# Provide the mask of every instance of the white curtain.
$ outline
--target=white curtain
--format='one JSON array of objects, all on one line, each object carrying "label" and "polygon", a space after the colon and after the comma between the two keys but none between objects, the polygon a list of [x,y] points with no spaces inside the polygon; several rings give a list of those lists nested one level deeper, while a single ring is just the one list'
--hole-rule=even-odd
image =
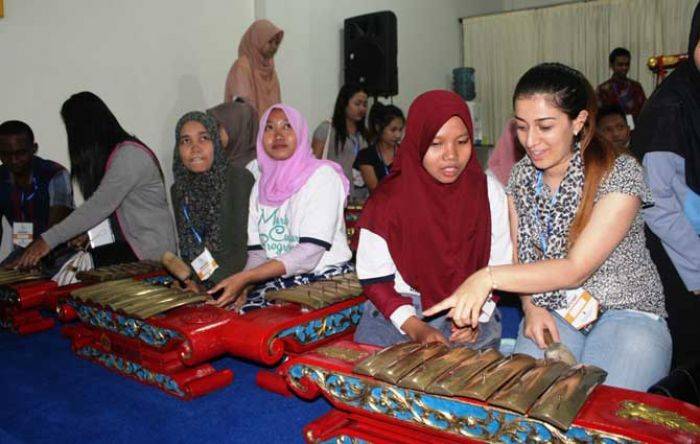
[{"label": "white curtain", "polygon": [[600,0],[463,19],[464,51],[465,66],[475,67],[477,100],[481,103],[481,114],[485,143],[493,143],[512,114],[512,94],[518,80],[525,71],[538,63],[547,61],[564,63],[582,71],[594,87],[609,78],[608,55],[613,48],[621,46],[630,50],[632,58],[629,76],[640,81],[648,97],[654,86],[654,77],[645,65],[649,57],[660,54],[672,54],[686,51],[691,17],[698,0]]}]

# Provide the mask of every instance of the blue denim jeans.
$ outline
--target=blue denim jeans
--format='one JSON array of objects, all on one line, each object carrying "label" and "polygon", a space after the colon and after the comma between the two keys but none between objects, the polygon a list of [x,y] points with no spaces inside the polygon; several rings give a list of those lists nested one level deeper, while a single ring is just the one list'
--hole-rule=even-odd
[{"label": "blue denim jeans", "polygon": [[[399,343],[410,341],[410,337],[401,333],[389,319],[385,318],[372,302],[367,301],[361,319],[354,336],[356,342],[375,345],[385,347]],[[499,311],[495,310],[489,321],[485,323],[480,323],[478,336],[476,342],[459,344],[470,349],[498,348],[501,336],[501,324]],[[451,334],[451,320],[445,315],[433,318],[428,321],[429,325],[441,331],[448,340]],[[420,296],[405,294],[404,296],[412,298],[418,317],[422,315]]]},{"label": "blue denim jeans", "polygon": [[[600,367],[608,373],[605,384],[639,391],[645,391],[656,382],[667,375],[670,369],[672,350],[672,340],[665,319],[632,310],[610,310],[604,312],[587,335],[582,334],[558,315],[550,311],[556,322],[561,342],[569,348],[579,362]],[[524,318],[521,322],[514,352],[527,354],[537,358],[543,358],[543,350],[539,349],[534,341],[524,336]]]}]

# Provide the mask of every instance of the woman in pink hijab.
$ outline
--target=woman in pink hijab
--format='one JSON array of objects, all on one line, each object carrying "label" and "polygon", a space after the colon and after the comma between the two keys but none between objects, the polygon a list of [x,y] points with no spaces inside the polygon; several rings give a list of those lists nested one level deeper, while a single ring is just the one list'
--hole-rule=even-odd
[{"label": "woman in pink hijab", "polygon": [[260,175],[251,192],[249,206],[248,233],[248,258],[244,270],[221,281],[208,293],[220,296],[212,303],[222,307],[232,305],[236,309],[246,311],[267,305],[265,292],[309,283],[352,271],[350,264],[351,252],[348,246],[343,211],[349,188],[348,180],[339,165],[331,161],[315,159],[311,149],[306,121],[297,110],[281,103],[268,108],[261,119],[256,148]]},{"label": "woman in pink hijab", "polygon": [[235,97],[241,97],[255,107],[256,111],[260,114],[273,105],[281,101],[280,85],[275,69],[273,57],[277,51],[284,35],[283,31],[267,20],[256,20],[247,30],[241,39],[238,50],[238,58],[233,64],[227,76],[224,101],[229,103]]},{"label": "woman in pink hijab", "polygon": [[515,119],[510,119],[506,124],[501,135],[498,140],[495,148],[488,161],[488,170],[493,173],[502,185],[506,186],[512,169],[515,163],[521,159],[524,155],[524,150],[518,144],[516,130]]}]

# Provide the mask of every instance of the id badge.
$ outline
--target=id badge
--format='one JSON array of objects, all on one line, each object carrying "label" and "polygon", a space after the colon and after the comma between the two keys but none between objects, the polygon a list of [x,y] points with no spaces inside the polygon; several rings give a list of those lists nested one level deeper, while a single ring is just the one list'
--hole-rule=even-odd
[{"label": "id badge", "polygon": [[599,303],[589,292],[582,288],[575,288],[577,289],[566,290],[567,306],[563,308],[555,311],[575,328],[579,330],[583,329],[590,325],[598,318],[599,310]]},{"label": "id badge", "polygon": [[90,241],[90,245],[92,248],[96,248],[100,246],[111,244],[115,242],[115,237],[113,232],[111,226],[109,219],[105,219],[99,224],[87,232]]},{"label": "id badge", "polygon": [[205,248],[202,254],[201,254],[191,262],[193,268],[199,279],[203,281],[208,279],[214,272],[219,266],[208,249],[209,248]]},{"label": "id badge", "polygon": [[25,248],[33,241],[33,223],[27,222],[14,222],[13,225],[12,241],[14,245]]},{"label": "id badge", "polygon": [[496,303],[495,303],[490,295],[482,307],[480,314],[478,319],[479,323],[488,323],[496,307]]}]

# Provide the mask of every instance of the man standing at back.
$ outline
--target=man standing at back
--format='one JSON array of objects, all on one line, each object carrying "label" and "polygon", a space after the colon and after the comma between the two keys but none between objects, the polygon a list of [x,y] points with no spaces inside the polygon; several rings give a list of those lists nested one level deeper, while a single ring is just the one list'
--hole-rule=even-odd
[{"label": "man standing at back", "polygon": [[[69,173],[64,167],[55,162],[43,159],[35,155],[38,148],[33,132],[26,123],[14,119],[0,124],[0,198],[0,218],[4,217],[12,228],[12,247],[14,251],[2,264],[8,263],[37,236],[67,216],[74,207]],[[2,236],[2,226],[0,222],[0,239]]]},{"label": "man standing at back", "polygon": [[640,83],[627,77],[630,68],[631,54],[626,48],[618,47],[613,50],[609,56],[609,65],[613,73],[610,79],[598,86],[596,93],[598,98],[599,106],[615,106],[619,107],[624,111],[626,115],[631,115],[635,122],[639,114],[646,99],[644,91]]}]

